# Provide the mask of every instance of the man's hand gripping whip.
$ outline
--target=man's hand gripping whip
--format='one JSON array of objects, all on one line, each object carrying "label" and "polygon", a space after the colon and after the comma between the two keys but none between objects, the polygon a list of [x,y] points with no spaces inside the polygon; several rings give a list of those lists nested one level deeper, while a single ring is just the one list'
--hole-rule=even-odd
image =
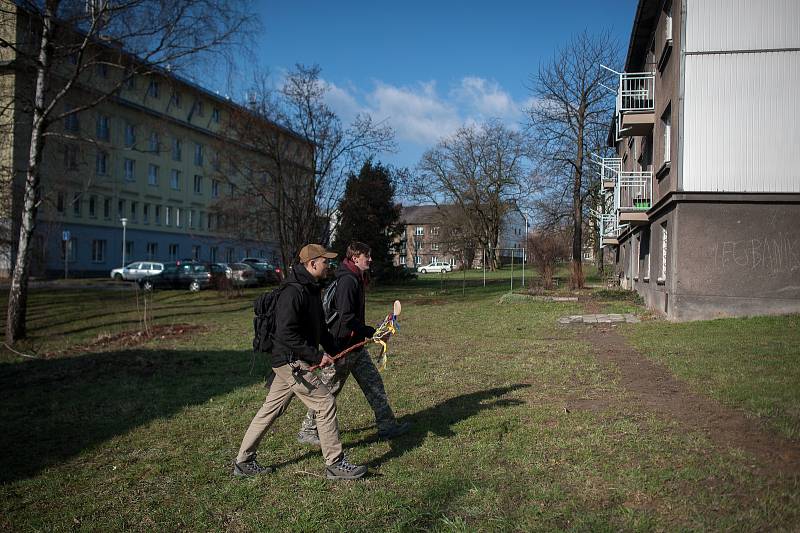
[{"label": "man's hand gripping whip", "polygon": [[[340,352],[333,357],[334,362],[344,357],[349,353],[365,345],[370,342],[374,342],[381,345],[381,351],[377,358],[379,362],[378,368],[381,372],[386,366],[387,362],[388,342],[389,338],[399,330],[399,325],[397,320],[401,312],[401,304],[399,300],[396,300],[393,305],[393,309],[376,328],[375,332],[371,338],[362,341]],[[321,367],[316,365],[309,368],[309,373]]]}]

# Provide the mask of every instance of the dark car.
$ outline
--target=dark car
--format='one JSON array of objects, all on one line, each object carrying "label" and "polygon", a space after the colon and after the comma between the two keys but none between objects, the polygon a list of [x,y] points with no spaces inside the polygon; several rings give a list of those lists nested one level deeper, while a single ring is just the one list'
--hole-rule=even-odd
[{"label": "dark car", "polygon": [[137,281],[140,287],[145,290],[152,290],[156,288],[175,289],[187,289],[194,292],[207,288],[211,285],[212,276],[208,268],[205,264],[194,262],[178,261],[164,264],[164,269],[160,274],[147,276]]},{"label": "dark car", "polygon": [[280,269],[268,263],[262,262],[257,263],[248,263],[255,271],[256,277],[259,285],[264,285],[280,283],[282,278]]}]

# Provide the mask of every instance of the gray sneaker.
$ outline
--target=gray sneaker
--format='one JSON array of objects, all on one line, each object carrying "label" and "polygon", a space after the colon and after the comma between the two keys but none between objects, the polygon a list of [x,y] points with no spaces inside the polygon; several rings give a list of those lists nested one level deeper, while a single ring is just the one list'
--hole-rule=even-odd
[{"label": "gray sneaker", "polygon": [[326,476],[328,479],[353,480],[362,478],[367,472],[367,467],[363,465],[356,465],[349,463],[344,455],[343,455],[341,459],[332,465],[326,467]]},{"label": "gray sneaker", "polygon": [[297,440],[299,443],[306,444],[317,447],[321,447],[318,432],[314,431],[303,430],[298,433]]},{"label": "gray sneaker", "polygon": [[254,458],[245,462],[236,462],[234,459],[233,468],[233,475],[237,477],[250,477],[262,474],[274,472],[274,468],[270,467],[265,467],[261,465]]},{"label": "gray sneaker", "polygon": [[411,428],[411,424],[407,422],[402,422],[400,423],[396,423],[388,428],[380,429],[378,431],[378,439],[389,440],[395,438],[407,433]]}]

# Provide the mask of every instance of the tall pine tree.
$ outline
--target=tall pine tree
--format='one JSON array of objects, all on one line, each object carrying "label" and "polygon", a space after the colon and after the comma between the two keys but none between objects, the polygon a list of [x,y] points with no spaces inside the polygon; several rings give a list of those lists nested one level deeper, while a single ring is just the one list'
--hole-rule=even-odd
[{"label": "tall pine tree", "polygon": [[339,207],[340,217],[333,248],[343,257],[349,243],[353,241],[362,241],[372,248],[372,273],[375,278],[382,279],[392,276],[393,269],[392,264],[394,242],[401,229],[399,222],[402,206],[394,202],[395,186],[390,169],[379,163],[375,163],[370,159],[365,162],[358,175],[352,174],[348,177],[345,192]]}]

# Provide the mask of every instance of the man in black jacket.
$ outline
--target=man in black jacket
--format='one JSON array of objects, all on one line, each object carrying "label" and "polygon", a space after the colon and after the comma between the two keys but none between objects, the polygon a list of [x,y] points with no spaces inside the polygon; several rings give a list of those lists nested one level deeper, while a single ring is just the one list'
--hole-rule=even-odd
[{"label": "man in black jacket", "polygon": [[[247,429],[234,464],[233,474],[237,476],[251,476],[272,471],[271,467],[261,466],[256,460],[257,448],[264,435],[277,418],[284,412],[295,394],[315,414],[319,430],[319,439],[326,465],[326,476],[331,479],[358,479],[365,475],[367,467],[350,464],[344,456],[338,430],[335,398],[327,386],[307,370],[313,365],[331,366],[333,361],[329,353],[335,353],[336,346],[333,338],[326,328],[320,294],[320,281],[326,276],[327,260],[338,255],[317,244],[309,244],[300,251],[300,264],[294,266],[281,289],[275,308],[275,331],[273,335],[272,367],[274,372],[266,399]],[[319,350],[320,342],[327,352]]]},{"label": "man in black jacket", "polygon": [[[372,261],[370,247],[363,243],[355,241],[348,246],[345,259],[335,273],[337,282],[333,307],[337,313],[336,319],[329,327],[335,341],[337,353],[374,335],[375,329],[365,324],[365,287],[367,283],[366,274]],[[389,404],[382,379],[366,348],[360,348],[350,353],[332,365],[322,370],[322,379],[334,396],[338,396],[348,376],[352,373],[375,414],[379,438],[390,439],[407,432],[410,426],[406,423],[398,423]],[[318,420],[314,411],[309,408],[298,435],[298,442],[320,446],[321,435],[318,431]]]}]

